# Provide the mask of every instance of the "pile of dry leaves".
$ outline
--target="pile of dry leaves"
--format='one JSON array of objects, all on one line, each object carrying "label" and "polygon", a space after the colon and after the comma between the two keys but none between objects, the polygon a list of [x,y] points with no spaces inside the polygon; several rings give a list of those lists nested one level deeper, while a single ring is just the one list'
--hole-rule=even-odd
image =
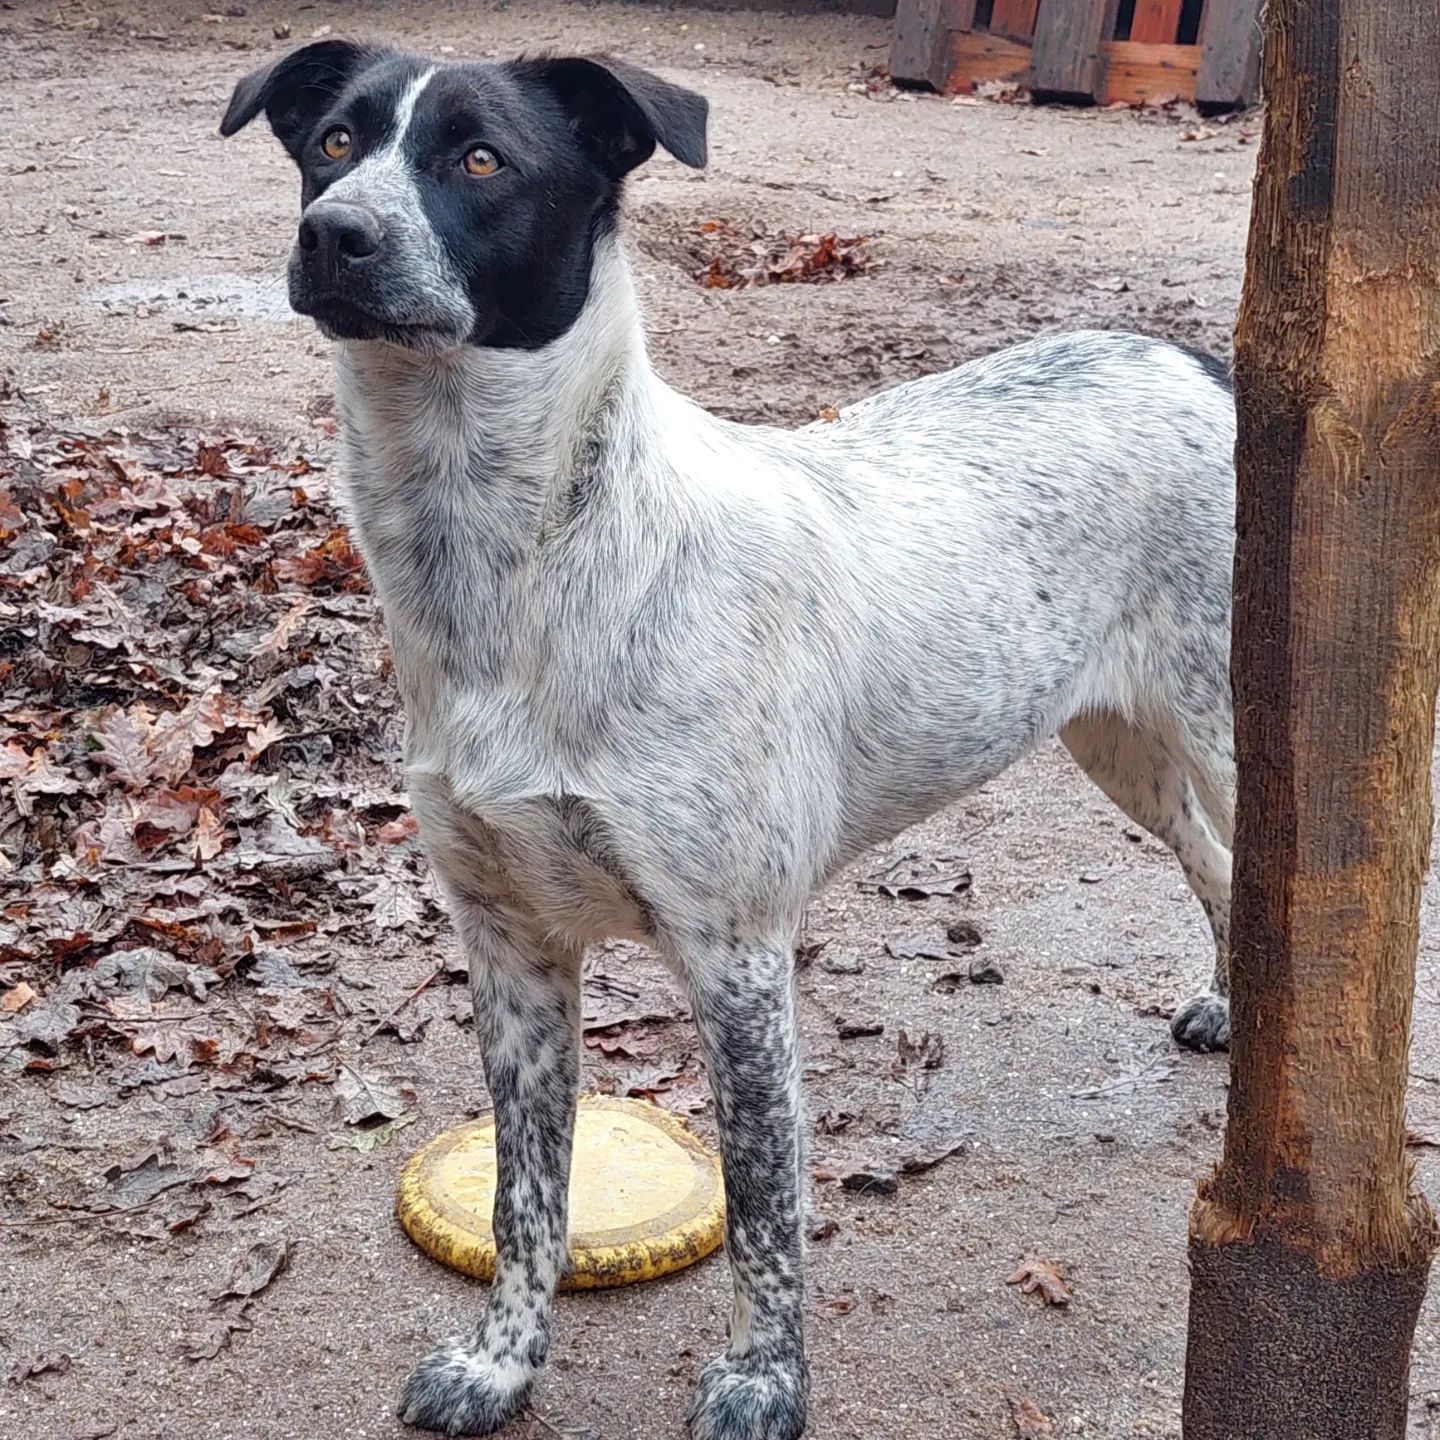
[{"label": "pile of dry leaves", "polygon": [[850,278],[876,268],[879,263],[868,250],[869,236],[839,237],[834,233],[795,235],[782,231],[771,231],[759,222],[743,226],[720,220],[702,222],[697,242],[688,247],[695,265],[694,276],[704,288],[737,289],[776,283],[825,283]]},{"label": "pile of dry leaves", "polygon": [[[273,1105],[319,1086],[329,1095],[333,1143],[368,1150],[413,1117],[413,1091],[373,1055],[376,1035],[413,1044],[433,1021],[468,1022],[469,997],[421,856],[399,781],[399,708],[377,614],[359,559],[331,506],[324,434],[311,451],[242,437],[88,432],[14,420],[0,426],[0,853],[0,1072],[41,1082],[49,1100],[74,1112],[116,1103],[128,1094],[215,1096]],[[689,1106],[704,1097],[691,1041],[665,1029],[683,1013],[672,993],[603,974],[603,957],[593,977],[586,1023],[602,1086]],[[222,1190],[243,1208],[251,1176],[222,1135],[195,1134],[193,1146],[135,1145],[70,1204],[99,1215],[162,1205],[175,1229]]]},{"label": "pile of dry leaves", "polygon": [[439,917],[412,841],[414,826],[394,785],[396,703],[360,561],[330,509],[324,463],[295,449],[279,454],[256,440],[59,432],[13,422],[0,431],[0,784],[8,801],[0,810],[0,1072],[55,1073],[81,1055],[116,1088],[199,1082],[220,1088],[342,1077],[330,1053],[345,1020],[366,1006],[345,1001],[333,981],[339,936],[388,937],[397,948],[433,938]]}]

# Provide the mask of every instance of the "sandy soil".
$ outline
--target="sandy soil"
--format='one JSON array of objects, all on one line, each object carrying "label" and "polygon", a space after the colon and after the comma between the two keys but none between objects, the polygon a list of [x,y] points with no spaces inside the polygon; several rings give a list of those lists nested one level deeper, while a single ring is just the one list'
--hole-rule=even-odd
[{"label": "sandy soil", "polygon": [[[259,130],[226,145],[214,128],[237,74],[284,48],[272,29],[289,24],[297,42],[324,26],[472,56],[536,47],[606,49],[668,70],[706,92],[713,104],[712,167],[699,177],[659,162],[633,184],[629,225],[662,372],[719,412],[787,422],[1051,327],[1136,328],[1225,352],[1238,291],[1253,148],[1238,122],[1190,140],[1185,117],[967,104],[864,88],[886,52],[887,25],[875,19],[552,3],[254,4],[226,19],[189,0],[124,5],[15,4],[0,8],[0,318],[0,363],[25,405],[115,426],[175,421],[316,437],[329,405],[326,346],[283,310],[277,279],[297,206],[289,163]],[[882,1199],[816,1183],[813,1208],[840,1228],[812,1249],[813,1434],[828,1440],[1012,1436],[1006,1393],[1032,1396],[1061,1436],[1177,1436],[1186,1297],[1185,1216],[1194,1181],[1216,1157],[1225,1100],[1225,1060],[1177,1053],[1162,1018],[1208,966],[1204,922],[1166,851],[1138,837],[1056,750],[1049,749],[892,849],[961,856],[975,878],[967,896],[912,904],[871,894],[846,875],[813,905],[808,938],[828,947],[801,978],[811,1113],[856,1116],[840,1135],[815,1134],[815,1165],[830,1174],[885,1151],[888,1129],[923,1116],[964,1128],[969,1150]],[[168,1097],[137,1090],[120,1104],[76,1113],[33,1078],[0,1077],[8,1198],[163,1132],[195,1133],[222,1111],[261,1169],[290,1183],[252,1217],[167,1235],[107,1222],[0,1228],[0,1359],[6,1369],[48,1351],[70,1355],[71,1368],[0,1387],[0,1435],[237,1440],[396,1440],[389,1402],[407,1366],[476,1302],[475,1286],[428,1263],[399,1233],[390,1211],[396,1169],[413,1145],[485,1106],[470,1035],[442,1017],[413,1045],[376,1041],[414,1080],[422,1119],[373,1155],[325,1146],[328,1098]],[[554,1364],[520,1433],[646,1440],[676,1434],[697,1370],[723,1343],[727,1277],[715,1260],[654,1287],[561,1300]],[[709,292],[694,283],[687,252],[705,220],[871,236],[876,269],[839,284]],[[255,1303],[252,1328],[210,1361],[179,1359],[175,1344],[255,1239],[289,1239],[290,1266]],[[1412,1125],[1428,1135],[1440,1128],[1440,924],[1428,885],[1416,1038]],[[936,992],[937,961],[889,959],[884,940],[973,920],[1005,983]],[[890,1075],[898,1030],[942,1035],[947,1056],[923,1101]],[[1004,1283],[1030,1250],[1059,1262],[1075,1298],[1055,1311]],[[1413,1434],[1427,1435],[1440,1372],[1434,1301],[1420,1321]],[[343,940],[397,1000],[434,962]],[[883,1021],[880,1037],[840,1041],[837,1017]],[[837,953],[859,958],[858,974],[824,968]]]}]

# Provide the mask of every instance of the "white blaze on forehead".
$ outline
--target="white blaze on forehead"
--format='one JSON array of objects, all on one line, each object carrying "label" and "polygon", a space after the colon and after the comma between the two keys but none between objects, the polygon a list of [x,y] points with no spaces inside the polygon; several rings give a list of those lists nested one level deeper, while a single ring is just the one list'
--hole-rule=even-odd
[{"label": "white blaze on forehead", "polygon": [[403,146],[419,97],[439,67],[431,67],[409,82],[396,104],[388,142],[365,155],[354,169],[339,179],[325,194],[332,199],[367,204],[380,211],[393,211],[397,208],[412,212],[412,219],[419,220],[419,200],[404,155]]},{"label": "white blaze on forehead", "polygon": [[395,112],[394,138],[387,150],[398,152],[401,148],[412,120],[415,107],[419,97],[432,77],[437,73],[437,67],[432,67],[413,80],[402,95]]}]

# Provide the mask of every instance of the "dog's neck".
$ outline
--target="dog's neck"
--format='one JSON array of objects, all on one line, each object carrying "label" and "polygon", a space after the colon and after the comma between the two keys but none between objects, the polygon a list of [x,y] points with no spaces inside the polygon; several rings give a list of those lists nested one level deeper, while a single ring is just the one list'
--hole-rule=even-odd
[{"label": "dog's neck", "polygon": [[338,384],[346,506],[385,613],[411,726],[414,756],[445,749],[436,736],[454,709],[443,697],[459,688],[471,696],[528,693],[538,682],[535,665],[565,642],[593,652],[597,620],[584,598],[603,573],[612,594],[643,593],[666,550],[654,537],[687,501],[674,484],[666,440],[705,423],[704,413],[673,394],[650,370],[628,269],[617,242],[608,238],[597,252],[589,300],[574,327],[550,345],[535,351],[467,349],[432,356],[372,343],[342,348]]},{"label": "dog's neck", "polygon": [[490,488],[543,513],[547,500],[595,462],[597,447],[636,439],[635,430],[651,421],[658,382],[650,368],[629,268],[615,236],[597,240],[588,299],[570,331],[536,351],[469,346],[430,354],[379,343],[349,343],[340,348],[338,389],[352,495],[356,501],[395,499],[397,487],[411,490],[425,479]]}]

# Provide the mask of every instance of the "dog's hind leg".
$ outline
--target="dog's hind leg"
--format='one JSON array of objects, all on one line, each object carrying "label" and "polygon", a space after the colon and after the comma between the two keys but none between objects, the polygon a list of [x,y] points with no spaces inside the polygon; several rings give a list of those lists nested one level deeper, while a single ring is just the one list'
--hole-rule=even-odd
[{"label": "dog's hind leg", "polygon": [[1231,879],[1230,838],[1233,832],[1233,762],[1224,746],[1206,743],[1202,736],[1165,735],[1160,728],[1145,729],[1110,711],[1082,716],[1066,725],[1059,736],[1079,764],[1112,801],[1174,852],[1209,921],[1215,946],[1215,967],[1211,987],[1185,1002],[1172,1018],[1171,1031],[1181,1045],[1200,1050],[1224,1048],[1229,1042],[1228,974]]},{"label": "dog's hind leg", "polygon": [[422,1362],[407,1379],[396,1411],[408,1424],[452,1434],[486,1436],[522,1410],[549,1351],[551,1305],[556,1284],[568,1263],[567,1200],[579,1067],[580,954],[539,937],[527,920],[454,896],[451,908],[470,967],[477,1026],[495,1118],[498,1174],[493,1213],[498,1270],[478,1324],[468,1333],[452,1338]]},{"label": "dog's hind leg", "polygon": [[726,1192],[726,1241],[734,1292],[727,1351],[704,1370],[690,1414],[693,1440],[795,1440],[804,1430],[809,1383],[803,1340],[802,1212],[803,1204],[800,1076],[790,939],[751,943],[736,941],[677,946],[707,1062],[720,1132]]}]

